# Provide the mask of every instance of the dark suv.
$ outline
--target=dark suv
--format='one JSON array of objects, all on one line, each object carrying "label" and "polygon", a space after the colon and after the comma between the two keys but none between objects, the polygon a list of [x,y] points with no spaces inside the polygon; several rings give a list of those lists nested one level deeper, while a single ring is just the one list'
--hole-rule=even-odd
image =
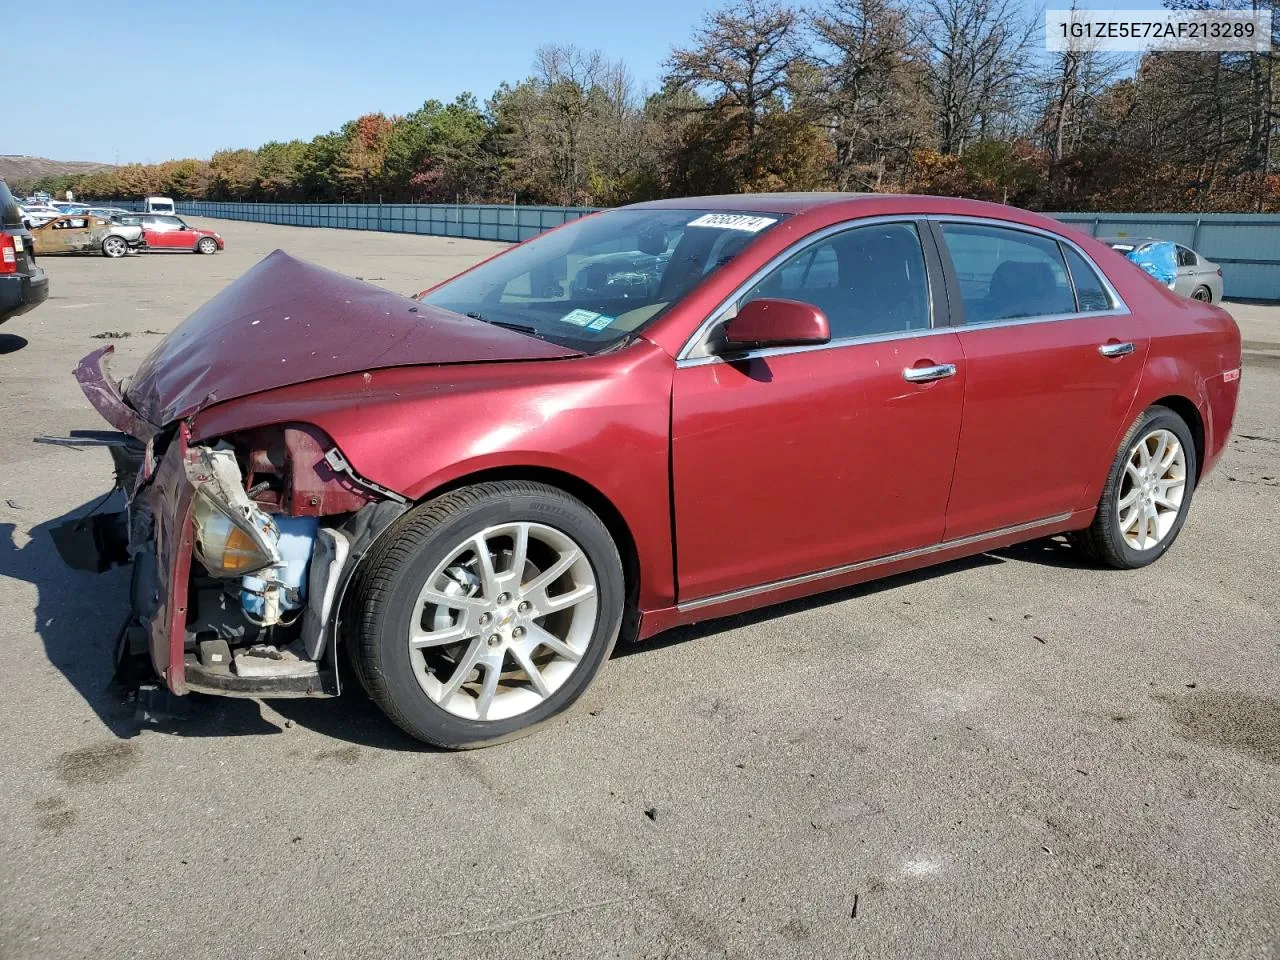
[{"label": "dark suv", "polygon": [[24,224],[21,210],[4,180],[0,178],[0,322],[29,311],[48,297],[48,280],[43,268],[37,265],[31,234]]}]

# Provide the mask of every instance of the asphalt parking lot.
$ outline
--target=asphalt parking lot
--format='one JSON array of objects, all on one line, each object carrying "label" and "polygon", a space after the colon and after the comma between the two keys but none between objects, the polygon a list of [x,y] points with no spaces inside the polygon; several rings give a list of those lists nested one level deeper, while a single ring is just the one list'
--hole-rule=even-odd
[{"label": "asphalt parking lot", "polygon": [[69,375],[77,359],[113,337],[116,373],[128,373],[168,329],[275,247],[405,293],[418,290],[498,247],[471,241],[203,220],[228,240],[224,254],[46,258],[53,296],[41,309],[0,326],[0,743],[0,958],[123,957],[996,957],[1280,957],[1280,308],[1231,304],[1246,340],[1242,399],[1229,452],[1196,497],[1182,538],[1162,562],[1133,574],[1090,570],[1055,543],[1038,543],[667,635],[616,655],[575,711],[533,737],[475,753],[433,753],[407,738],[358,693],[333,701],[196,700],[158,725],[139,725],[137,706],[110,685],[110,643],[126,608],[126,571],[95,575],[64,568],[47,533],[51,524],[87,509],[111,484],[109,453],[32,443],[34,436],[105,427]]}]

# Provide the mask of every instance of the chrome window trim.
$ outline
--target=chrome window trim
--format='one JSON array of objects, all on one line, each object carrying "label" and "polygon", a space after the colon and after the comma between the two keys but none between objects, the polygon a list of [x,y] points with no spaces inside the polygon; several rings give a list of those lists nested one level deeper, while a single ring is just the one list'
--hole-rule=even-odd
[{"label": "chrome window trim", "polygon": [[1070,511],[1049,517],[1003,527],[977,534],[903,551],[888,555],[746,587],[677,604],[677,611],[683,613],[779,590],[815,582],[887,564],[930,555],[952,549],[972,546],[1009,535],[1032,531],[1067,521],[1073,516]]},{"label": "chrome window trim", "polygon": [[[1056,320],[1074,316],[1084,317],[1114,315],[1126,315],[1131,312],[1105,272],[1101,270],[1085,250],[1069,237],[1039,227],[991,218],[961,215],[924,215],[924,219],[940,224],[955,223],[994,227],[1035,234],[1069,246],[1084,259],[1085,263],[1093,269],[1117,306],[1110,310],[1081,312],[1051,315],[1044,319]],[[1037,318],[1019,318],[971,325],[967,324],[960,325],[960,329],[1003,323],[1015,323],[1043,319]],[[1070,276],[1069,266],[1064,261],[1064,267]]]},{"label": "chrome window trim", "polygon": [[[730,311],[735,309],[739,299],[781,265],[806,249],[837,234],[862,227],[888,223],[908,223],[913,225],[927,217],[917,214],[892,214],[841,221],[803,237],[777,254],[754,272],[714,309],[709,313],[678,353],[676,358],[678,366],[700,365],[697,361],[721,360],[714,355],[689,357],[708,334]],[[778,352],[800,352],[832,348],[855,342],[862,342],[863,338],[852,337],[833,340],[826,344],[812,345],[797,348],[783,347],[750,352],[757,355],[774,355]],[[921,255],[927,266],[928,257],[924,249],[924,238],[917,236],[921,246]],[[930,287],[930,325],[933,321],[934,309]],[[936,332],[932,326],[927,330],[922,330],[917,333]],[[744,357],[748,354],[735,354],[735,360]]]},{"label": "chrome window trim", "polygon": [[[883,223],[928,221],[941,224],[949,222],[990,226],[1040,235],[1071,247],[1095,273],[1117,306],[1108,310],[1075,312],[1022,318],[1013,318],[924,329],[843,338],[823,344],[765,348],[733,354],[732,362],[793,354],[819,351],[894,340],[909,340],[938,334],[1100,317],[1130,315],[1131,311],[1106,274],[1087,253],[1069,237],[1033,226],[991,218],[964,215],[896,214],[840,222],[827,227],[799,240],[773,257],[738,287],[708,315],[677,354],[676,365],[680,368],[731,361],[717,355],[689,356],[707,335],[737,304],[738,299],[776,268],[811,245],[838,233],[861,226]],[[930,323],[934,315],[932,291],[930,287]],[[949,251],[941,250],[939,255],[950,256]],[[1071,278],[1069,265],[1064,262],[1064,267]]]}]

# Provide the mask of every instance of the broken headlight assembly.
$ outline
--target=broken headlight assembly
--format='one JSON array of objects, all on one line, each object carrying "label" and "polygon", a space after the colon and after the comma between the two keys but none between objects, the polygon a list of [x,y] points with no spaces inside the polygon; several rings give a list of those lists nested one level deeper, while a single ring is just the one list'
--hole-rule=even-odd
[{"label": "broken headlight assembly", "polygon": [[280,534],[276,525],[268,515],[250,505],[251,513],[241,513],[231,504],[219,503],[202,491],[196,495],[193,505],[193,519],[195,530],[194,553],[206,570],[215,577],[229,577],[250,574],[280,562],[275,546]]},{"label": "broken headlight assembly", "polygon": [[212,447],[197,446],[188,449],[184,466],[187,477],[195,492],[193,511],[196,556],[210,574],[217,577],[241,576],[281,564],[278,548],[279,530],[275,521],[250,500],[243,487],[240,469],[232,446],[224,442]]}]

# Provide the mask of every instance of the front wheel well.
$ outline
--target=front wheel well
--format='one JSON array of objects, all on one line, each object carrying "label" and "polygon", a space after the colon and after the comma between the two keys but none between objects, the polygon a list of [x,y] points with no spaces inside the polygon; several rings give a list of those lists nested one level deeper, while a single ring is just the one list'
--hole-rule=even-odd
[{"label": "front wheel well", "polygon": [[1154,401],[1152,405],[1163,406],[1173,411],[1188,425],[1194,442],[1196,458],[1197,479],[1203,468],[1206,446],[1206,441],[1203,421],[1195,403],[1188,398],[1180,395],[1170,395]]},{"label": "front wheel well", "polygon": [[617,546],[622,563],[626,590],[622,639],[626,639],[638,624],[637,618],[640,572],[638,553],[633,535],[625,519],[608,497],[591,484],[571,474],[551,468],[528,466],[516,466],[490,469],[459,477],[426,493],[417,502],[424,502],[461,487],[483,482],[503,480],[520,480],[538,482],[560,489],[580,500],[597,515],[605,525]]}]

